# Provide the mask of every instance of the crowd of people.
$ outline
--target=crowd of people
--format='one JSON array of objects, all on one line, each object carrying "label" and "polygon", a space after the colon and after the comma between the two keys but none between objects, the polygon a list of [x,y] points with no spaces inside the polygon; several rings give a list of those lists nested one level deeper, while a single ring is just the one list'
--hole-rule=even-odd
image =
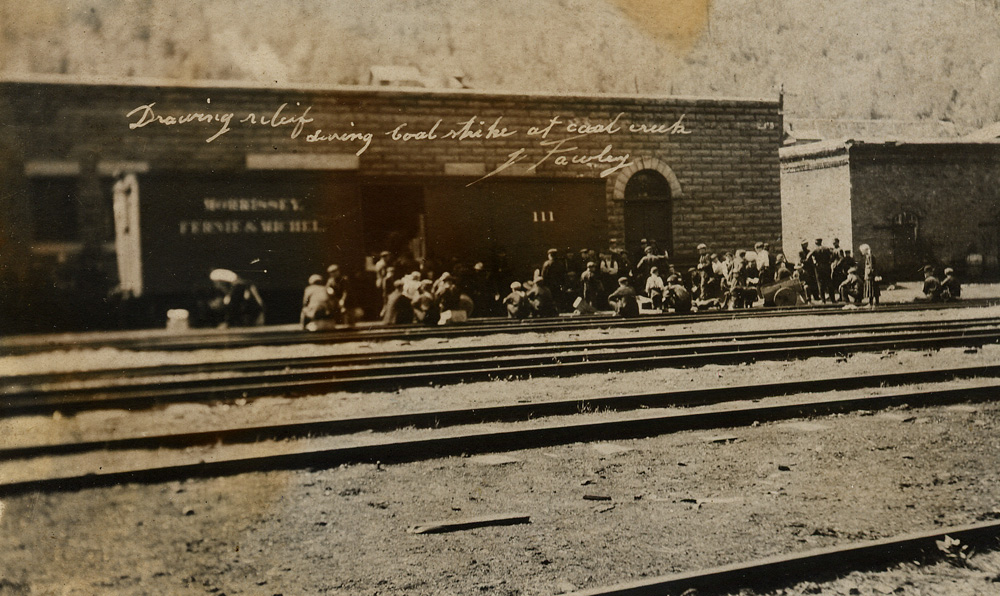
[{"label": "crowd of people", "polygon": [[[564,313],[583,314],[612,310],[617,316],[630,317],[645,312],[685,313],[694,310],[747,308],[764,302],[768,288],[794,287],[797,302],[863,304],[873,307],[879,303],[881,278],[869,246],[860,245],[858,259],[835,238],[829,247],[819,237],[811,244],[804,240],[794,265],[766,242],[757,242],[752,249],[717,253],[704,244],[697,244],[697,263],[681,270],[654,241],[642,240],[640,253],[631,256],[616,246],[600,251],[551,248],[527,279],[516,279],[502,251],[491,262],[476,262],[471,268],[457,261],[450,262],[450,271],[437,272],[441,265],[429,259],[417,261],[408,255],[396,256],[385,250],[371,261],[368,294],[380,303],[379,319],[388,326],[412,323],[434,325],[464,321],[468,317],[504,316],[514,319],[557,316]],[[326,278],[313,274],[304,293],[300,323],[306,328],[314,328],[323,321],[352,324],[358,309],[351,306],[352,283],[336,264],[329,267]],[[929,265],[925,288],[926,300],[954,299],[960,295],[960,287],[951,269],[945,269],[945,281],[938,281]]]}]

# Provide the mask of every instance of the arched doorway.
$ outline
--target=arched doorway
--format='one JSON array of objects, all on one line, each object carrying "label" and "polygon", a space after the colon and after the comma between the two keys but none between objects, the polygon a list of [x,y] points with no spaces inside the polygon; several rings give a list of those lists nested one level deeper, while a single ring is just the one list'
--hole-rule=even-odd
[{"label": "arched doorway", "polygon": [[637,256],[641,251],[641,240],[655,241],[660,249],[673,253],[672,220],[672,196],[670,184],[660,172],[650,169],[636,171],[627,181],[624,191],[624,224],[625,246],[630,255]]}]

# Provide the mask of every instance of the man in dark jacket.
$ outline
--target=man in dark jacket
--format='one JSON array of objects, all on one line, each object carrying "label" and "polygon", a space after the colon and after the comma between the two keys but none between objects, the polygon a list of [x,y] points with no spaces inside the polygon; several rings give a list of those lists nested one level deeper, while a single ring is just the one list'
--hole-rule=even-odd
[{"label": "man in dark jacket", "polygon": [[954,270],[951,268],[945,268],[944,273],[945,277],[942,281],[942,298],[947,301],[959,299],[961,296],[961,284],[954,275]]},{"label": "man in dark jacket", "polygon": [[388,296],[384,311],[383,322],[386,325],[395,325],[412,323],[413,318],[413,312],[411,300],[405,298],[402,292],[404,282],[402,279],[398,279],[393,282],[393,290]]},{"label": "man in dark jacket", "polygon": [[627,277],[620,277],[618,281],[619,285],[618,289],[608,297],[608,302],[613,306],[616,316],[627,317],[635,317],[639,315],[639,307],[635,291],[629,284]]}]

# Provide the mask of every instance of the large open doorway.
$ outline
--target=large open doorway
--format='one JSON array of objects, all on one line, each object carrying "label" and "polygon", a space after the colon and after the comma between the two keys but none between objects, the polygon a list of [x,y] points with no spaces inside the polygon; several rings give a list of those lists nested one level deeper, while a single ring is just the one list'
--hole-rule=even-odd
[{"label": "large open doorway", "polygon": [[624,191],[624,211],[625,245],[627,252],[635,258],[641,256],[642,240],[654,241],[659,248],[673,253],[672,220],[672,207],[670,185],[660,172],[648,169],[638,171],[629,178]]},{"label": "large open doorway", "polygon": [[418,260],[425,256],[426,246],[424,227],[424,204],[423,187],[419,185],[391,184],[367,184],[362,186],[361,193],[362,216],[364,229],[364,246],[366,255],[376,255],[381,251],[388,251],[397,256],[409,255]]}]

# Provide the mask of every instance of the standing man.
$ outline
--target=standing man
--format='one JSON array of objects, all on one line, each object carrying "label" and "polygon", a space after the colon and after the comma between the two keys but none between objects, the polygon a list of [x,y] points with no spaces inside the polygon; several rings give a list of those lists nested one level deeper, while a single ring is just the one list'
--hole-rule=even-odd
[{"label": "standing man", "polygon": [[871,252],[870,248],[867,244],[863,244],[858,248],[864,261],[863,279],[864,285],[864,299],[868,301],[869,308],[874,309],[879,303],[880,292],[879,283],[882,279],[878,275],[876,261]]},{"label": "standing man", "polygon": [[602,275],[598,270],[597,264],[592,261],[587,263],[586,269],[581,276],[582,295],[582,299],[595,309],[603,307],[603,299],[606,294],[605,287],[602,279]]},{"label": "standing man", "polygon": [[831,301],[836,302],[832,286],[832,252],[829,248],[824,246],[822,238],[817,238],[814,246],[806,259],[812,264],[815,275],[816,283],[816,288],[820,298],[825,303],[829,297]]},{"label": "standing man", "polygon": [[547,286],[557,301],[561,300],[566,281],[567,268],[565,260],[559,258],[559,249],[552,248],[547,251],[547,259],[542,265],[540,272],[541,278],[545,279]]},{"label": "standing man", "polygon": [[348,279],[341,271],[338,265],[332,264],[327,269],[328,278],[326,284],[326,288],[329,298],[331,314],[335,321],[339,323],[347,323],[346,316],[346,305],[348,290]]}]

